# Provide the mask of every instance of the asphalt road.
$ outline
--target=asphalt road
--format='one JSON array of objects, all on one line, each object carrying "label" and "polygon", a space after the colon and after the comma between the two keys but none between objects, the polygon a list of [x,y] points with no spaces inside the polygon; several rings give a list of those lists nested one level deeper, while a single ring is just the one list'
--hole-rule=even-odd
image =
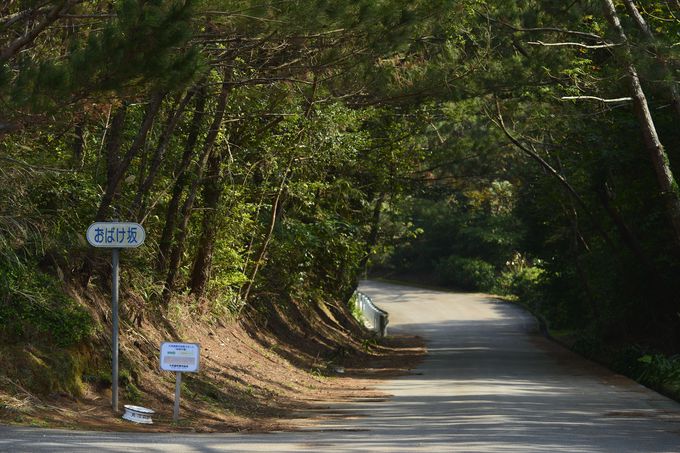
[{"label": "asphalt road", "polygon": [[389,332],[406,332],[426,337],[429,353],[423,364],[410,375],[385,383],[380,389],[394,396],[382,401],[352,402],[333,408],[346,416],[299,432],[245,435],[227,434],[183,435],[161,434],[95,433],[0,427],[0,451],[82,452],[176,452],[263,451],[292,452],[297,451],[426,452],[680,452],[680,405],[629,380],[582,359],[538,335],[534,319],[518,307],[478,294],[446,293],[366,281],[361,289],[390,314]]}]

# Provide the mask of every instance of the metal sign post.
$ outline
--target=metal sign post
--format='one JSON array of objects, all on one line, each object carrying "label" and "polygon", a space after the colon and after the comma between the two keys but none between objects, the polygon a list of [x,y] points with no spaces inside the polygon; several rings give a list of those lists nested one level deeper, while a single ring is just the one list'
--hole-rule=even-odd
[{"label": "metal sign post", "polygon": [[179,418],[180,399],[181,387],[182,372],[176,371],[176,375],[175,396],[173,412],[173,421],[177,422]]},{"label": "metal sign post", "polygon": [[119,347],[118,343],[119,333],[119,310],[118,306],[119,292],[119,255],[120,249],[112,249],[112,407],[114,412],[118,412],[118,383],[119,371],[118,367],[119,363]]},{"label": "metal sign post", "polygon": [[145,241],[145,230],[139,223],[123,222],[97,222],[90,225],[86,234],[88,242],[94,247],[112,249],[112,293],[111,297],[112,303],[112,407],[114,412],[118,412],[119,344],[118,346],[119,330],[119,262],[120,248],[134,248],[140,246]]},{"label": "metal sign post", "polygon": [[176,375],[175,396],[173,414],[173,421],[178,421],[179,417],[180,398],[182,374],[184,372],[197,372],[199,367],[200,344],[194,343],[180,343],[164,342],[161,345],[160,358],[160,364],[161,370],[168,371],[175,371]]}]

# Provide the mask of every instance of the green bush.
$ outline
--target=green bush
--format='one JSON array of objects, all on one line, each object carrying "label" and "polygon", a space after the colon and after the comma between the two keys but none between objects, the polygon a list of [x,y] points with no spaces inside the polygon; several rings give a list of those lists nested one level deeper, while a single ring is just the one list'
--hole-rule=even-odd
[{"label": "green bush", "polygon": [[494,289],[496,280],[496,274],[494,266],[480,259],[474,258],[469,258],[453,255],[439,260],[435,268],[435,273],[440,284],[459,288],[465,290],[471,290],[490,291]]},{"label": "green bush", "polygon": [[40,395],[48,395],[56,393],[65,393],[72,396],[82,395],[83,373],[87,367],[88,357],[76,351],[46,346],[36,347],[32,345],[22,344],[8,345],[0,344],[0,355],[3,359],[5,364],[0,372],[0,389],[4,386],[6,391],[22,393],[26,391]]},{"label": "green bush", "polygon": [[0,263],[0,337],[7,341],[12,341],[45,339],[58,346],[65,347],[74,345],[91,335],[93,328],[93,321],[89,313],[75,301],[66,296],[63,292],[60,284],[56,279],[30,266],[17,263],[6,263]]},{"label": "green bush", "polygon": [[524,303],[533,304],[538,297],[540,292],[539,288],[540,278],[544,271],[540,268],[536,267],[525,267],[517,270],[510,270],[503,272],[499,281],[498,290],[504,294],[517,296],[518,300]]},{"label": "green bush", "polygon": [[594,358],[605,363],[615,371],[630,377],[642,384],[676,399],[680,398],[680,355],[669,356],[656,352],[650,352],[637,345],[631,345],[615,350],[608,349],[600,352]]},{"label": "green bush", "polygon": [[647,386],[662,390],[669,388],[678,391],[680,388],[680,356],[674,356],[668,357],[661,354],[646,354],[637,359],[642,366],[642,371],[637,380]]},{"label": "green bush", "polygon": [[359,306],[358,296],[355,292],[350,299],[348,303],[350,311],[356,320],[363,324],[364,320],[364,316]]}]

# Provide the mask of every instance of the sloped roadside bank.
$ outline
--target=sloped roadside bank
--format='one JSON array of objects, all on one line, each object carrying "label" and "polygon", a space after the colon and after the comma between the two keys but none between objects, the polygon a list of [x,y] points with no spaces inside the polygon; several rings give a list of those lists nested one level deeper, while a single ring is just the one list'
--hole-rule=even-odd
[{"label": "sloped roadside bank", "polygon": [[[79,391],[36,389],[36,378],[48,352],[33,345],[1,345],[3,356],[14,362],[0,377],[0,422],[12,424],[111,431],[137,431],[220,432],[290,430],[321,416],[333,416],[323,410],[331,402],[381,396],[371,389],[382,379],[404,373],[416,366],[424,352],[422,340],[416,337],[393,337],[377,341],[345,318],[342,305],[317,302],[313,304],[286,304],[286,309],[274,303],[268,314],[247,313],[238,321],[218,322],[194,309],[179,309],[187,304],[178,304],[171,323],[147,319],[139,326],[126,315],[121,330],[121,360],[120,403],[141,405],[155,410],[154,425],[135,425],[114,416],[110,408],[110,375],[107,352],[96,354],[97,348],[106,348],[106,333],[102,332],[88,351],[74,351],[74,356],[91,358],[84,363],[78,384]],[[172,423],[172,406],[174,391],[174,374],[158,371],[158,347],[171,336],[175,340],[200,343],[202,364],[199,374],[184,374],[179,424]],[[26,357],[34,357],[33,363],[26,362]]]}]

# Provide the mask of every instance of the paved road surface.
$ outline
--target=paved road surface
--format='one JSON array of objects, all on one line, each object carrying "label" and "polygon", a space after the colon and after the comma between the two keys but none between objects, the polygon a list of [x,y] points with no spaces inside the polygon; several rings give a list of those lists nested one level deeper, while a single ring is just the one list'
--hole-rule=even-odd
[{"label": "paved road surface", "polygon": [[388,400],[348,404],[337,408],[352,417],[326,423],[302,432],[247,435],[223,434],[193,435],[94,433],[0,427],[0,451],[20,451],[173,452],[266,451],[289,452],[299,451],[334,452],[346,451],[405,452],[425,451],[458,452],[680,452],[680,405],[623,378],[581,359],[537,335],[534,319],[515,306],[499,302],[482,295],[445,293],[366,281],[361,289],[372,296],[376,303],[390,312],[390,332],[418,333],[427,339],[429,354],[424,363],[411,375],[387,383],[380,388],[394,396]]}]

